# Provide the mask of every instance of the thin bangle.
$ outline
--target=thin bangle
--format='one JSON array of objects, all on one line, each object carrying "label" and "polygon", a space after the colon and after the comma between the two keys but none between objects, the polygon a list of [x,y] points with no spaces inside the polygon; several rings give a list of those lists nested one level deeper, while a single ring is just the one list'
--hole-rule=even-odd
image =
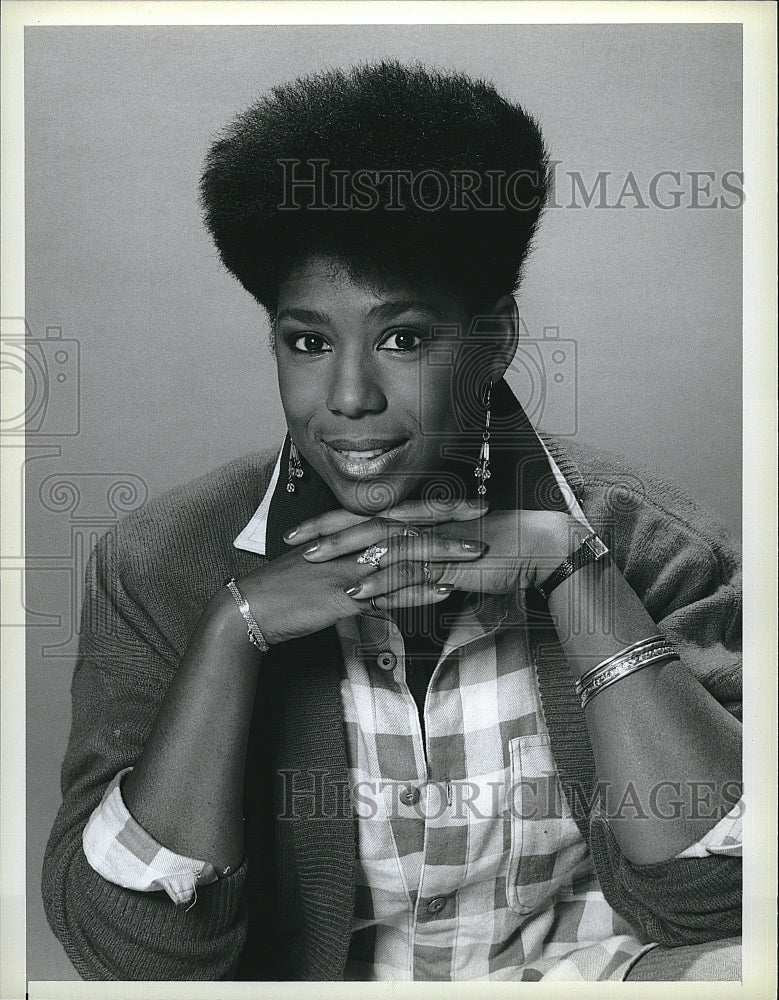
[{"label": "thin bangle", "polygon": [[668,641],[661,635],[655,635],[637,641],[620,650],[616,653],[597,664],[582,675],[576,682],[577,693],[581,694],[582,689],[588,685],[593,676],[617,661],[643,648],[655,647],[659,644],[664,644]]},{"label": "thin bangle", "polygon": [[231,578],[226,584],[227,589],[230,591],[247,626],[247,632],[250,643],[264,653],[267,653],[270,648],[247,602],[236,585],[235,579]]},{"label": "thin bangle", "polygon": [[626,663],[612,669],[611,673],[603,678],[600,682],[585,689],[581,696],[581,706],[583,710],[591,700],[604,689],[633,674],[655,663],[681,659],[676,652],[659,652],[651,657],[639,662]]}]

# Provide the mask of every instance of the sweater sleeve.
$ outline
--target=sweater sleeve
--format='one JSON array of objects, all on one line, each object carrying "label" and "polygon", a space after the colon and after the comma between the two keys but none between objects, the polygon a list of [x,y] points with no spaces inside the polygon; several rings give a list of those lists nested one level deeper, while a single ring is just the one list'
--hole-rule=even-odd
[{"label": "sweater sleeve", "polygon": [[[598,516],[599,526],[613,527],[613,556],[662,633],[678,646],[682,662],[730,713],[741,719],[741,577],[739,555],[718,521],[672,486],[646,478],[642,490],[612,491],[619,498],[619,508]],[[741,934],[741,858],[723,854],[676,858],[652,865],[634,865],[622,855],[606,819],[595,811],[590,826],[590,843],[603,891],[611,906],[650,939],[669,946],[698,943]],[[733,783],[732,800],[737,801],[741,792]]]},{"label": "sweater sleeve", "polygon": [[85,979],[128,980],[215,980],[228,977],[242,949],[246,933],[245,866],[225,878],[198,889],[198,905],[188,909],[173,906],[165,893],[143,893],[120,887],[101,877],[87,862],[81,841],[86,823],[117,772],[136,763],[177,664],[176,653],[134,600],[126,593],[118,572],[114,537],[108,534],[98,543],[88,565],[82,614],[80,647],[72,684],[73,717],[69,742],[62,771],[62,803],[51,833],[44,858],[42,890],[47,917],[79,974]]}]

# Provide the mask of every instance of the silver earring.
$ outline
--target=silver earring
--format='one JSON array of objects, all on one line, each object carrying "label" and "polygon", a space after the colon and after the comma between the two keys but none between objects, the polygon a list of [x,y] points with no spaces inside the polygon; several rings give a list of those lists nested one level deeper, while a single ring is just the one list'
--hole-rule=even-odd
[{"label": "silver earring", "polygon": [[303,478],[303,470],[297,448],[294,442],[290,438],[290,447],[288,465],[288,480],[286,488],[289,493],[294,493],[296,488],[296,480]]},{"label": "silver earring", "polygon": [[486,391],[485,408],[485,427],[482,436],[482,443],[479,458],[474,473],[479,482],[477,489],[478,495],[485,496],[487,491],[486,482],[492,475],[489,467],[490,461],[490,428],[492,379],[490,381]]}]

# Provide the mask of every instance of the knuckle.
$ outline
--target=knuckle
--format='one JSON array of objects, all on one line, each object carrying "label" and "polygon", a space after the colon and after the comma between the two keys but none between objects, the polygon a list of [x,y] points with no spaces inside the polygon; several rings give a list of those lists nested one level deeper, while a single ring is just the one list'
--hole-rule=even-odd
[{"label": "knuckle", "polygon": [[377,515],[372,518],[370,522],[371,530],[383,534],[387,534],[390,526],[392,524],[391,520],[385,517]]},{"label": "knuckle", "polygon": [[397,574],[401,579],[406,580],[414,576],[414,564],[408,560],[403,560],[398,563],[396,568]]},{"label": "knuckle", "polygon": [[408,538],[404,535],[399,535],[394,537],[393,542],[394,547],[399,553],[404,553],[408,550],[409,542]]}]

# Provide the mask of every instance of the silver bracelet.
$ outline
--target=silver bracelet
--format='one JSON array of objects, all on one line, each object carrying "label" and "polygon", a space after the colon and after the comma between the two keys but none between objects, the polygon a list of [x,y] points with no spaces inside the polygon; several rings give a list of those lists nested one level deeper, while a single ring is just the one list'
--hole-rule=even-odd
[{"label": "silver bracelet", "polygon": [[659,641],[646,648],[609,659],[599,671],[591,674],[591,678],[586,685],[577,685],[577,692],[581,697],[582,710],[594,696],[607,687],[628,676],[654,663],[663,661],[680,659],[675,646],[667,641]]},{"label": "silver bracelet", "polygon": [[594,677],[606,668],[615,663],[624,659],[628,656],[669,642],[664,637],[655,635],[636,641],[602,661],[582,675],[576,683],[576,692],[580,695]]},{"label": "silver bracelet", "polygon": [[269,646],[257,622],[252,613],[248,603],[240,592],[233,577],[225,584],[235,600],[239,610],[248,627],[247,632],[250,643],[264,653],[268,652]]}]

